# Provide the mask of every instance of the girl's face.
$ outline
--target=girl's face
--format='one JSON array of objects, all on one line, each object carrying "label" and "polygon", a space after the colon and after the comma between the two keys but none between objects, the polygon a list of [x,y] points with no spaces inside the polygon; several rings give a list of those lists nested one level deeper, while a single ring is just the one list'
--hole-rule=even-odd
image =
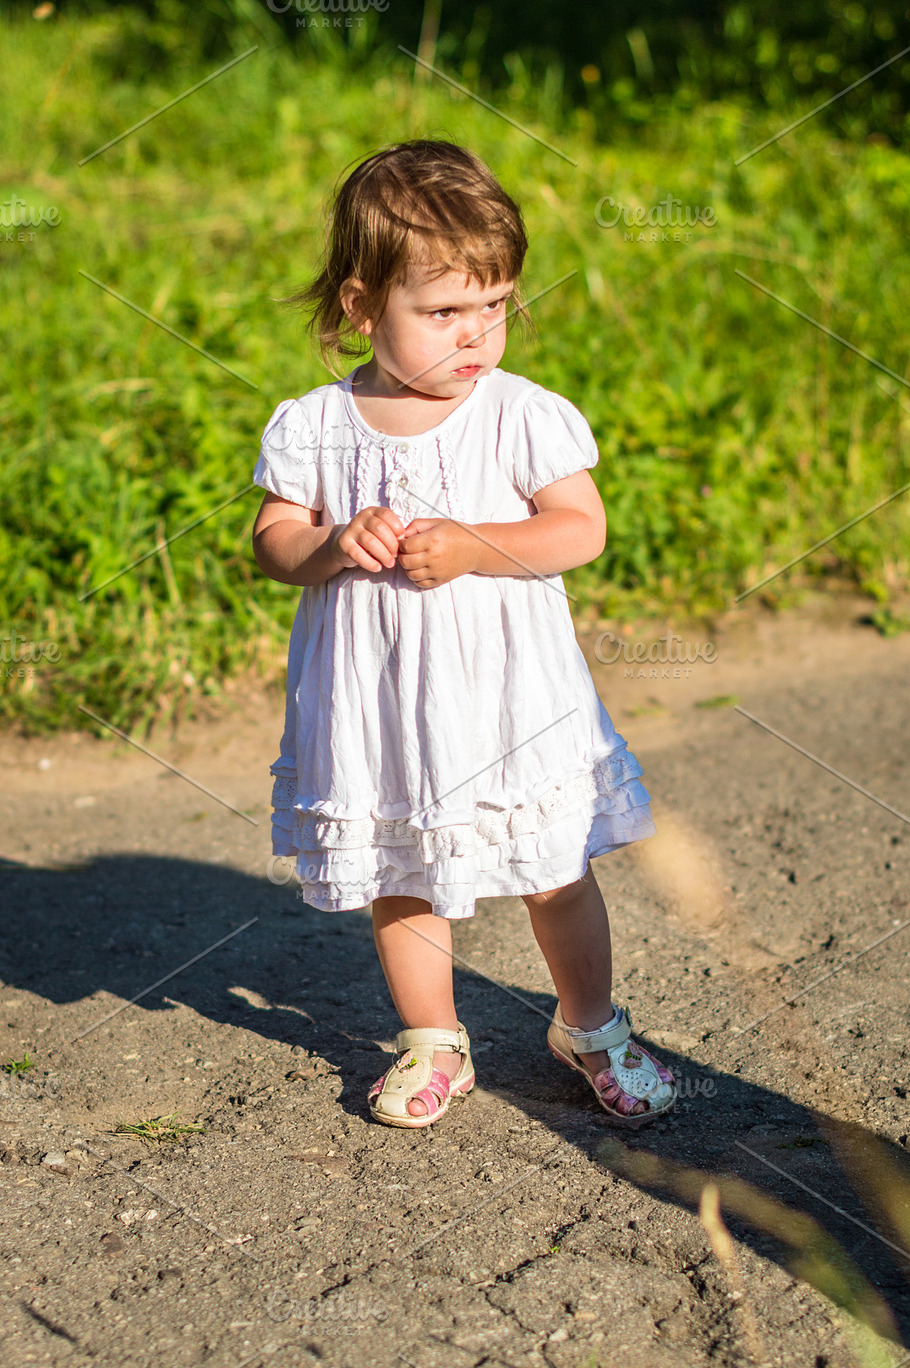
[{"label": "girl's face", "polygon": [[455,398],[467,393],[479,377],[496,367],[504,354],[506,343],[505,320],[514,283],[505,281],[485,288],[475,279],[453,271],[431,278],[429,267],[411,266],[406,283],[392,288],[384,313],[379,321],[365,320],[358,330],[370,339],[376,364],[375,381],[404,397],[406,389],[437,398]]}]

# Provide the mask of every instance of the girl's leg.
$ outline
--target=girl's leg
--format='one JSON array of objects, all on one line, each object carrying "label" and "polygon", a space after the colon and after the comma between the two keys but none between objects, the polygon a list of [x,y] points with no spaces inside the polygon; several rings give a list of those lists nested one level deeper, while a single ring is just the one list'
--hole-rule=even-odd
[{"label": "girl's leg", "polygon": [[[432,914],[430,902],[414,897],[385,896],[373,900],[372,909],[374,937],[380,961],[395,1006],[405,1028],[428,1028],[457,1029],[458,1021],[454,1002],[451,949],[451,931],[447,919]],[[462,1055],[451,1050],[435,1053],[433,1065],[453,1079],[462,1065]],[[427,1114],[427,1106],[421,1101],[410,1101],[408,1111],[415,1116]]]},{"label": "girl's leg", "polygon": [[[595,1030],[612,1018],[612,955],[608,914],[592,871],[588,864],[584,878],[552,892],[522,895],[528,909],[535,937],[550,969],[566,1024],[581,1030]],[[593,1077],[611,1064],[607,1051],[578,1055]],[[641,1102],[632,1110],[636,1114],[649,1110],[647,1103]]]}]

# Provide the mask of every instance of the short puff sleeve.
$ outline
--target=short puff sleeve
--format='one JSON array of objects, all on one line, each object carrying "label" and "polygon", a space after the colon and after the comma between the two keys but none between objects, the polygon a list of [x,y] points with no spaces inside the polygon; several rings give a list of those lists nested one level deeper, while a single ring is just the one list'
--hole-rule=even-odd
[{"label": "short puff sleeve", "polygon": [[529,500],[541,489],[568,476],[597,465],[599,458],[599,451],[591,429],[583,415],[571,402],[558,394],[537,386],[526,399],[518,423],[515,457],[514,483],[522,496]]},{"label": "short puff sleeve", "polygon": [[319,511],[324,505],[320,463],[320,441],[307,422],[299,399],[290,399],[278,405],[264,430],[259,457],[253,475],[254,483],[288,501]]}]

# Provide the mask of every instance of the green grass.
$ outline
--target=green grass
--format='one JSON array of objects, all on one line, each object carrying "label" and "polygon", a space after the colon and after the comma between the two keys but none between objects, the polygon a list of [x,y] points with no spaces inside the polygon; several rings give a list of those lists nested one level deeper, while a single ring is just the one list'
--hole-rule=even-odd
[{"label": "green grass", "polygon": [[[347,54],[326,35],[307,58],[293,56],[251,7],[239,7],[233,51],[260,51],[80,168],[81,159],[220,65],[193,65],[175,40],[171,67],[149,67],[131,44],[127,11],[90,19],[4,22],[0,50],[0,197],[59,210],[58,225],[39,224],[33,241],[0,242],[5,288],[0,319],[11,382],[0,399],[4,486],[0,555],[0,714],[36,730],[93,726],[78,703],[132,730],[194,711],[242,671],[278,678],[298,595],[258,572],[248,543],[260,493],[249,490],[211,518],[209,512],[248,486],[262,430],[276,403],[330,379],[293,316],[273,302],[309,278],[317,262],[326,200],[345,166],[392,139],[442,135],[475,147],[522,205],[530,234],[525,290],[533,295],[573,268],[577,274],[533,305],[537,339],[511,334],[503,365],[569,397],[589,419],[603,455],[595,476],[608,511],[608,545],[600,560],[566,577],[581,609],[612,617],[646,612],[708,614],[909,480],[906,441],[910,396],[906,388],[739,277],[737,267],[902,377],[908,370],[904,334],[910,194],[906,157],[877,143],[836,143],[811,121],[737,169],[733,159],[781,126],[726,103],[666,111],[609,146],[596,142],[585,110],[560,120],[555,93],[514,62],[511,87],[496,99],[505,112],[577,161],[577,168],[438,80],[418,81],[402,54],[372,51],[369,24]],[[786,604],[821,575],[846,576],[875,598],[883,631],[900,630],[895,604],[908,583],[908,498],[897,499],[759,591],[765,603]],[[598,228],[593,211],[603,195],[648,209],[671,193],[684,204],[713,207],[718,225],[693,229],[689,243],[624,241],[622,228]],[[256,390],[132,311],[79,272],[93,276],[252,381]],[[145,560],[87,598],[88,592],[140,556]],[[154,548],[198,519],[198,525],[163,549]]]},{"label": "green grass", "polygon": [[200,1123],[179,1123],[176,1113],[160,1116],[134,1123],[121,1122],[116,1125],[114,1133],[132,1135],[149,1145],[178,1143],[182,1138],[190,1134],[205,1132],[205,1127]]},{"label": "green grass", "polygon": [[16,1060],[10,1059],[5,1063],[0,1066],[0,1070],[10,1076],[16,1076],[32,1069],[35,1067],[27,1052],[22,1060]]}]

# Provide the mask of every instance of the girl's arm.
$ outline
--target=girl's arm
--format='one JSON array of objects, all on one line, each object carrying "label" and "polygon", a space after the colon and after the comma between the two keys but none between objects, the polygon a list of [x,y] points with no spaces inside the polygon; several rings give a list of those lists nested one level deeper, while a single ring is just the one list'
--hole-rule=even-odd
[{"label": "girl's arm", "polygon": [[398,549],[398,536],[404,529],[400,519],[388,508],[372,507],[361,511],[347,524],[318,525],[318,512],[287,500],[267,491],[254,524],[252,539],[255,559],[263,573],[279,582],[297,586],[315,586],[326,582],[343,569],[359,567],[375,572],[394,565]]},{"label": "girl's arm", "polygon": [[303,586],[323,583],[342,568],[332,553],[331,534],[338,529],[332,526],[318,527],[318,513],[311,509],[285,500],[267,491],[254,524],[252,541],[255,558],[260,569],[269,577],[281,583]]},{"label": "girl's arm", "polygon": [[554,574],[586,564],[595,559],[603,552],[606,542],[606,517],[600,495],[588,471],[580,471],[540,490],[532,498],[538,513],[529,519],[511,523],[476,524],[474,537],[476,562],[475,574]]}]

